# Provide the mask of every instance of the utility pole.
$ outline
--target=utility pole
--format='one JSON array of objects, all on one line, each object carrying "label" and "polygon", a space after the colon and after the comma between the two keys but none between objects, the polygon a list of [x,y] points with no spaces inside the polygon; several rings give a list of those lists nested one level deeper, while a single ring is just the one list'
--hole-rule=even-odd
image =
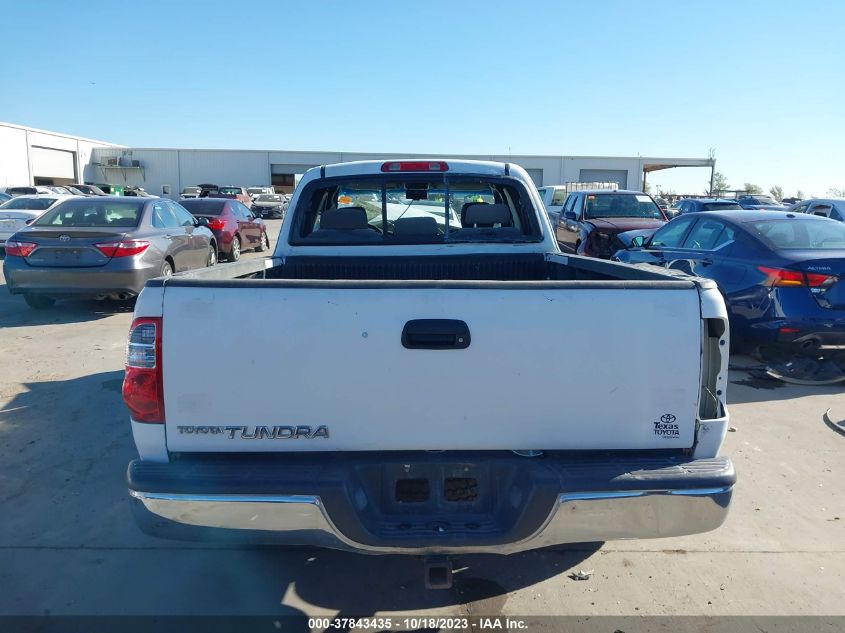
[{"label": "utility pole", "polygon": [[712,198],[713,194],[715,172],[715,148],[711,147],[708,151],[709,158],[711,162],[711,174],[709,190],[709,194]]}]

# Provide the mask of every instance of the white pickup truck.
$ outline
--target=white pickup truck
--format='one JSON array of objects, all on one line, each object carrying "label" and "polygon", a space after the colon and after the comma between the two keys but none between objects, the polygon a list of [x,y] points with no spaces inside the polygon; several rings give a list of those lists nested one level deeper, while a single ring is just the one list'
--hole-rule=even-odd
[{"label": "white pickup truck", "polygon": [[128,484],[142,527],[164,537],[243,534],[253,540],[391,553],[511,552],[566,543],[683,535],[715,529],[725,518],[736,476],[730,459],[717,455],[727,430],[728,325],[723,300],[712,281],[669,274],[661,270],[561,254],[536,190],[524,170],[513,164],[449,160],[368,162],[328,165],[307,171],[295,192],[273,255],[150,281],[138,299],[130,335],[123,392],[140,458],[128,464]]}]

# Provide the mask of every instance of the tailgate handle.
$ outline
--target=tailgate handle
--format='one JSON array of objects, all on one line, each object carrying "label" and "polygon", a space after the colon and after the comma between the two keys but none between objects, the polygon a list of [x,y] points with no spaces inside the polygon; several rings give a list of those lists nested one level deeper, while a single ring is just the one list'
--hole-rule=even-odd
[{"label": "tailgate handle", "polygon": [[408,321],[403,328],[401,340],[404,347],[410,349],[429,349],[433,350],[456,349],[466,349],[470,344],[470,332],[466,323],[460,320],[442,319],[419,319]]}]

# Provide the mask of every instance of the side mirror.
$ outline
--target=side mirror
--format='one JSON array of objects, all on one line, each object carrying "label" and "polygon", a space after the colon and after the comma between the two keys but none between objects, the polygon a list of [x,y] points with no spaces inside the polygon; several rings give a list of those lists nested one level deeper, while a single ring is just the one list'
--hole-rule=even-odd
[{"label": "side mirror", "polygon": [[566,220],[575,221],[577,220],[577,217],[574,211],[567,211],[564,213],[564,217]]},{"label": "side mirror", "polygon": [[645,236],[641,235],[640,235],[633,237],[631,245],[634,247],[643,247],[645,243]]},{"label": "side mirror", "polygon": [[208,219],[205,217],[197,217],[199,218],[195,218],[195,226],[199,226],[208,227]]}]

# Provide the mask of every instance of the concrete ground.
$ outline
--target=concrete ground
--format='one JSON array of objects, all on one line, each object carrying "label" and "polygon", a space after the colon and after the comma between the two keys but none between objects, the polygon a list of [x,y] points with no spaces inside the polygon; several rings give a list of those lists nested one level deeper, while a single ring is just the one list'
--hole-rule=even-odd
[{"label": "concrete ground", "polygon": [[[48,311],[34,311],[0,288],[0,584],[0,614],[147,614],[151,615],[318,614],[604,615],[721,614],[780,615],[845,615],[845,439],[822,424],[822,414],[830,407],[833,419],[845,419],[844,387],[808,388],[750,379],[743,371],[732,371],[729,397],[735,432],[729,433],[723,452],[734,458],[739,477],[730,516],[724,526],[709,534],[674,539],[608,543],[600,547],[574,547],[566,551],[538,551],[510,556],[460,556],[452,590],[424,591],[420,560],[408,557],[355,555],[330,551],[232,547],[156,540],[139,533],[131,519],[124,477],[126,464],[135,454],[126,413],[120,398],[125,341],[132,314],[109,303],[67,301]],[[574,581],[567,575],[579,570],[595,570],[590,580]],[[274,236],[279,222],[269,222]]]}]

